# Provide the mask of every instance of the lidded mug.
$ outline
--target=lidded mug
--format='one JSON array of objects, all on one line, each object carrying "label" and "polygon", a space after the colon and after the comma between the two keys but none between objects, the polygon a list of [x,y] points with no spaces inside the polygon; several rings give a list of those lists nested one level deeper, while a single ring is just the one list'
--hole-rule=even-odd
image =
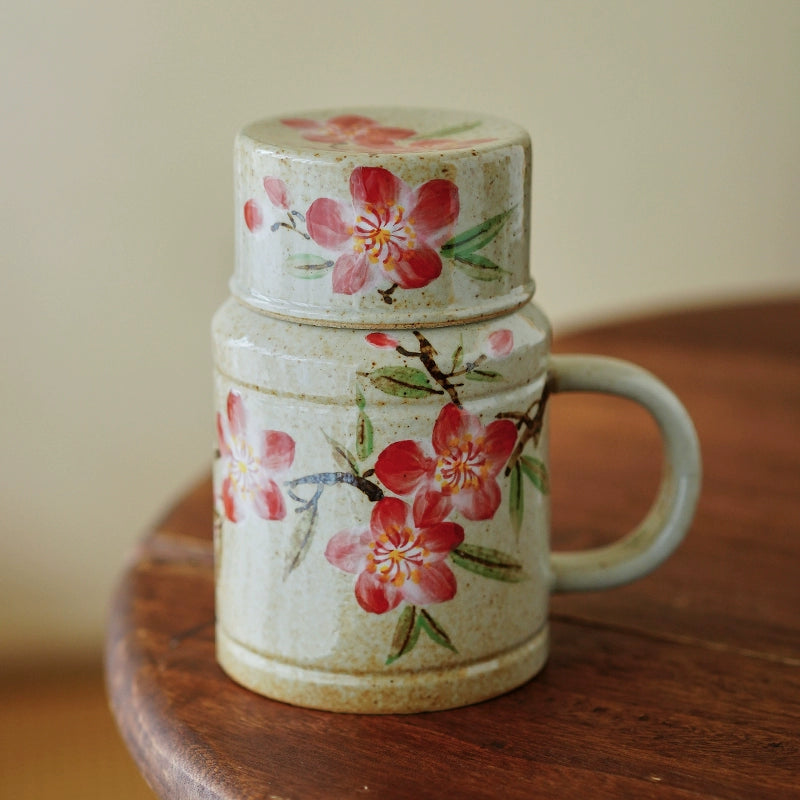
[{"label": "lidded mug", "polygon": [[[551,356],[549,322],[531,299],[535,287],[529,272],[531,145],[527,132],[512,123],[483,115],[431,110],[379,108],[311,113],[257,122],[241,130],[235,145],[236,259],[230,297],[215,315],[213,326],[217,438],[214,468],[217,658],[232,679],[255,691],[296,705],[364,713],[410,712],[442,709],[484,700],[520,685],[538,672],[548,656],[548,599],[551,592],[609,588],[645,575],[675,550],[692,519],[701,481],[699,451],[692,422],[676,397],[652,375],[626,362],[593,356]],[[610,546],[576,553],[549,552],[548,403],[562,391],[597,391],[626,396],[645,406],[660,426],[666,463],[658,496],[642,525]]]}]

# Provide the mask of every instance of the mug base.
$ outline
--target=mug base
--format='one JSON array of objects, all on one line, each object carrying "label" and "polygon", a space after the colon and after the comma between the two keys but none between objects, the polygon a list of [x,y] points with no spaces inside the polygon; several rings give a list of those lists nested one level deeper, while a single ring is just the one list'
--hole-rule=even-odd
[{"label": "mug base", "polygon": [[221,626],[217,626],[216,637],[217,660],[229,677],[246,688],[270,698],[298,706],[338,712],[368,714],[413,713],[448,709],[477,703],[507,692],[523,684],[541,670],[547,659],[549,648],[549,627],[546,623],[537,633],[517,647],[487,659],[455,666],[406,672],[392,670],[385,673],[351,674],[321,670],[275,660],[250,650],[226,635]]}]

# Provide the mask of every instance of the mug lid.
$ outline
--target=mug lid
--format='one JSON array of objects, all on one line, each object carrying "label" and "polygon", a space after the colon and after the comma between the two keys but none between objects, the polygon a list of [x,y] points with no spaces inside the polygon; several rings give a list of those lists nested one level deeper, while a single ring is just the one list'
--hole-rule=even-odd
[{"label": "mug lid", "polygon": [[247,305],[279,317],[339,327],[372,328],[430,327],[487,318],[512,311],[529,301],[535,288],[529,272],[531,145],[527,132],[511,122],[475,113],[411,108],[373,108],[311,112],[259,121],[242,129],[235,142],[236,262],[230,290]]}]

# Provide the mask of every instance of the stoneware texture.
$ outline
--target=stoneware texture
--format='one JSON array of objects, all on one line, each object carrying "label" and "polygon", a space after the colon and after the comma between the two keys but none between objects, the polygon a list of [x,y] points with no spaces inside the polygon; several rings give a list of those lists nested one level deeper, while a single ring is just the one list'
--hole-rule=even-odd
[{"label": "stoneware texture", "polygon": [[[700,482],[699,452],[693,426],[681,404],[657,379],[631,364],[597,357],[551,357],[549,322],[529,299],[528,234],[530,151],[528,136],[515,125],[474,115],[425,111],[372,109],[355,112],[322,112],[250,125],[237,139],[237,257],[232,296],[217,313],[213,326],[216,380],[215,538],[218,660],[229,675],[254,691],[291,703],[339,711],[382,713],[433,710],[476,702],[509,690],[536,674],[548,656],[547,600],[551,591],[599,589],[634,580],[657,566],[678,545],[693,515]],[[660,493],[644,523],[611,547],[581,553],[549,554],[547,404],[555,392],[585,390],[624,395],[644,405],[658,421],[665,443],[665,468]]]}]

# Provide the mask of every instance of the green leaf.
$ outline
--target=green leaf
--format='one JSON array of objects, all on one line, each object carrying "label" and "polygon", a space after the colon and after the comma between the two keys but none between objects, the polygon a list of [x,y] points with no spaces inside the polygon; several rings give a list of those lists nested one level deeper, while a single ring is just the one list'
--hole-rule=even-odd
[{"label": "green leaf", "polygon": [[472,254],[486,246],[499,234],[508,218],[515,208],[515,206],[457,235],[441,246],[441,252],[444,257],[457,258],[464,255]]},{"label": "green leaf", "polygon": [[403,611],[398,620],[394,633],[390,653],[386,661],[386,665],[391,664],[403,655],[411,651],[418,641],[420,629],[419,620],[415,606],[409,604]]},{"label": "green leaf", "polygon": [[521,476],[521,469],[518,461],[514,466],[511,473],[509,496],[509,508],[511,524],[513,529],[518,536],[521,527],[524,510],[524,487]]},{"label": "green leaf", "polygon": [[456,257],[454,263],[455,267],[471,278],[477,280],[486,282],[500,280],[504,275],[508,274],[507,271],[502,269],[489,259],[474,253]]},{"label": "green leaf", "polygon": [[364,410],[360,410],[358,416],[356,438],[356,451],[358,456],[362,461],[368,458],[371,454],[373,450],[373,427],[371,421]]},{"label": "green leaf", "polygon": [[342,467],[348,470],[354,475],[358,476],[360,473],[358,465],[358,461],[351,451],[350,451],[323,431],[323,435],[331,446],[335,462]]},{"label": "green leaf", "polygon": [[299,513],[295,526],[289,538],[286,566],[284,572],[284,579],[301,564],[307,554],[313,539],[315,523],[317,516],[317,505],[314,503]]},{"label": "green leaf", "polygon": [[455,564],[478,575],[500,581],[514,583],[526,580],[528,576],[524,573],[522,565],[510,555],[494,549],[475,545],[463,544],[451,551],[451,558]]},{"label": "green leaf", "polygon": [[464,377],[469,380],[476,381],[491,382],[495,382],[504,380],[503,375],[497,372],[489,370],[474,369],[465,373]]},{"label": "green leaf", "polygon": [[389,366],[376,369],[367,375],[371,383],[379,390],[390,395],[411,398],[422,398],[434,394],[439,394],[443,392],[432,386],[426,373],[416,368],[408,366]]},{"label": "green leaf", "polygon": [[438,622],[425,609],[419,610],[414,606],[407,606],[402,613],[395,628],[390,653],[386,661],[387,666],[392,663],[410,651],[416,646],[421,631],[425,632],[429,638],[437,644],[452,651],[457,652],[449,636]]},{"label": "green leaf", "polygon": [[434,642],[454,652],[457,652],[448,635],[441,626],[427,611],[423,609],[419,612],[418,624]]},{"label": "green leaf", "polygon": [[360,387],[357,383],[356,386],[356,404],[359,409],[362,410],[366,407],[366,400]]},{"label": "green leaf", "polygon": [[333,261],[327,260],[323,257],[318,255],[301,253],[288,256],[285,262],[285,266],[290,273],[296,277],[307,279],[315,279],[323,277],[334,265]]},{"label": "green leaf", "polygon": [[464,343],[460,342],[453,354],[452,359],[452,366],[451,371],[455,372],[461,364],[463,360],[463,344]]},{"label": "green leaf", "polygon": [[533,457],[524,455],[521,456],[519,465],[523,473],[533,484],[538,489],[545,495],[549,494],[550,489],[549,484],[549,476],[547,468],[543,461]]}]

